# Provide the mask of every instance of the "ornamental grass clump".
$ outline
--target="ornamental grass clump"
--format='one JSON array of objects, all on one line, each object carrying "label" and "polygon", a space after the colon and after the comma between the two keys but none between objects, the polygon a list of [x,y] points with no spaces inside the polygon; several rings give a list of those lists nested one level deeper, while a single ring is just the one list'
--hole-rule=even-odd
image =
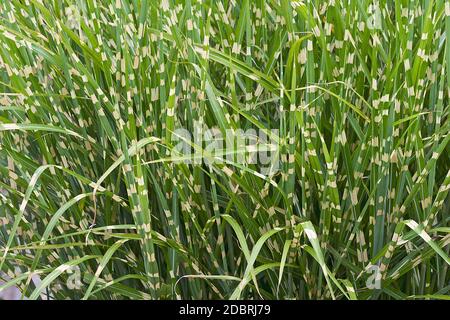
[{"label": "ornamental grass clump", "polygon": [[359,0],[313,1],[263,0],[164,0],[160,1],[14,0],[0,2],[0,272],[0,291],[16,286],[27,299],[445,299],[449,294],[450,133],[450,2],[442,0],[417,1]]}]

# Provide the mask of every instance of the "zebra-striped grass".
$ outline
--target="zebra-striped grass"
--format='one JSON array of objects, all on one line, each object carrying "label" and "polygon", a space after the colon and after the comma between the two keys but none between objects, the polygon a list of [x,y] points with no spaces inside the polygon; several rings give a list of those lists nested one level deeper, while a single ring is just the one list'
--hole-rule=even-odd
[{"label": "zebra-striped grass", "polygon": [[[72,1],[13,0],[0,3],[0,268],[10,279],[0,289],[17,285],[26,297],[64,299],[189,299],[258,298],[303,299],[415,299],[448,297],[450,156],[449,133],[450,3],[446,0],[417,1],[357,0],[325,1],[248,0]],[[193,130],[215,127],[222,133],[251,129],[265,131],[278,130],[280,170],[272,174],[262,174],[262,165],[240,162],[238,154],[222,163],[183,163],[170,157],[179,139],[176,129]],[[190,146],[207,156],[204,144]],[[38,274],[42,282],[36,285],[31,279]]]}]

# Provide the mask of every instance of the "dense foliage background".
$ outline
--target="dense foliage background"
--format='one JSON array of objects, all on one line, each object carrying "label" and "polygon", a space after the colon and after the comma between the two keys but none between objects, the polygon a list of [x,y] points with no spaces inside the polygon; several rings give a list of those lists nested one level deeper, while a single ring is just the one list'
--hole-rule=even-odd
[{"label": "dense foliage background", "polygon": [[[370,0],[291,1],[285,0],[176,1],[12,0],[0,2],[0,269],[6,274],[0,290],[17,285],[27,298],[168,299],[262,298],[267,299],[372,299],[447,298],[449,290],[450,135],[449,102],[450,74],[450,5],[448,1]],[[260,165],[236,161],[193,164],[175,160],[170,156],[178,137],[174,133],[177,128],[192,130],[202,125],[220,130],[279,130],[281,170],[265,174]]]}]

